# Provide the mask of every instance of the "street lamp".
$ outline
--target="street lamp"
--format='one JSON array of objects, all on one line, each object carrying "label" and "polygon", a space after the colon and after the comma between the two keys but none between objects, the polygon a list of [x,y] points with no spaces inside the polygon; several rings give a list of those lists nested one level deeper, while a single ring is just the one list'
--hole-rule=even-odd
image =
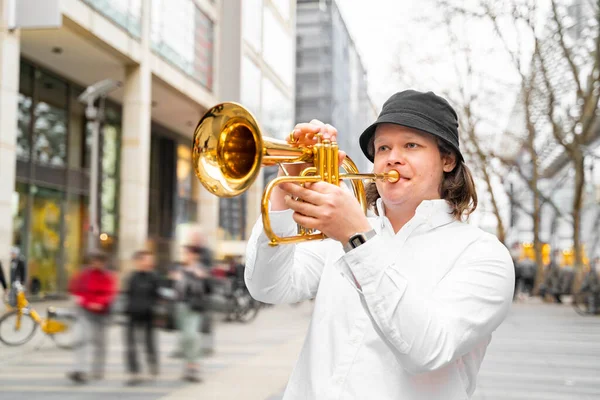
[{"label": "street lamp", "polygon": [[[83,93],[78,98],[79,101],[87,105],[85,112],[87,119],[91,122],[92,138],[91,152],[90,173],[90,179],[89,224],[87,245],[88,251],[92,251],[96,249],[96,239],[99,235],[98,218],[98,177],[99,155],[99,144],[100,126],[104,119],[104,98],[111,92],[122,86],[122,82],[111,79],[105,79],[87,87]],[[98,106],[95,105],[97,99],[101,99]]]}]

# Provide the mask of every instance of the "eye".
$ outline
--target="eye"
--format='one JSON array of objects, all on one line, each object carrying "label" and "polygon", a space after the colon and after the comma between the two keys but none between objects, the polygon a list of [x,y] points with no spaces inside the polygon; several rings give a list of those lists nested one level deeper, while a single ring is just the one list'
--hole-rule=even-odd
[{"label": "eye", "polygon": [[381,145],[377,147],[377,152],[379,152],[384,151],[389,149],[389,146],[385,145]]},{"label": "eye", "polygon": [[407,148],[412,149],[418,148],[420,146],[416,143],[408,143],[404,146]]}]

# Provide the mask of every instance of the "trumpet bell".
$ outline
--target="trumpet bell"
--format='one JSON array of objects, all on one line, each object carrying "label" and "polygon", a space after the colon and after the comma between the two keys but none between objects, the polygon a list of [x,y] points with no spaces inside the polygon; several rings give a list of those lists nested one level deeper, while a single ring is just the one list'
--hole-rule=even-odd
[{"label": "trumpet bell", "polygon": [[192,158],[195,174],[206,189],[219,197],[234,197],[246,191],[256,179],[261,167],[263,151],[263,141],[258,124],[252,114],[239,104],[233,103],[223,103],[215,106],[208,111],[199,122],[195,130],[193,139]]}]

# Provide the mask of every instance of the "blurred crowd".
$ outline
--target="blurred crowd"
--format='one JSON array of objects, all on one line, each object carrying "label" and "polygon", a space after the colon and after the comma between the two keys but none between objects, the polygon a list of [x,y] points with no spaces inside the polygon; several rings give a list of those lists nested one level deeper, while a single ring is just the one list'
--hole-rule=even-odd
[{"label": "blurred crowd", "polygon": [[[143,369],[152,378],[160,374],[159,343],[157,339],[157,328],[176,332],[179,340],[169,356],[183,359],[181,379],[191,382],[202,382],[201,359],[214,353],[214,288],[224,284],[218,281],[231,280],[231,288],[239,287],[243,269],[239,259],[232,258],[225,264],[217,264],[213,258],[213,254],[203,237],[196,235],[193,240],[181,246],[178,259],[166,268],[159,268],[167,271],[161,275],[153,252],[143,249],[134,252],[131,259],[132,269],[120,280],[110,264],[110,257],[102,251],[92,251],[87,254],[79,271],[70,279],[68,290],[75,300],[78,325],[73,367],[67,374],[68,379],[80,384],[105,378],[108,327],[119,317],[123,325],[124,361],[128,374],[125,384],[138,385],[144,381]],[[0,281],[6,295],[15,282],[26,282],[26,264],[18,248],[12,248],[8,281],[0,269]],[[145,357],[145,363],[141,362],[141,352]]]}]

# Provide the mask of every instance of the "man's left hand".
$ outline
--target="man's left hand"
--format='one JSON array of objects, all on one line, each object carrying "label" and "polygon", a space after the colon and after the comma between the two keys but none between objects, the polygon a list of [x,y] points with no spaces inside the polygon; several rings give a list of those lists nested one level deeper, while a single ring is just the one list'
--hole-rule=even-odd
[{"label": "man's left hand", "polygon": [[315,229],[336,240],[344,245],[354,233],[370,231],[371,227],[359,203],[351,193],[338,186],[325,182],[315,182],[304,187],[291,183],[280,184],[281,189],[289,193],[285,200],[287,206],[295,211],[293,217],[296,222],[306,228]]}]

